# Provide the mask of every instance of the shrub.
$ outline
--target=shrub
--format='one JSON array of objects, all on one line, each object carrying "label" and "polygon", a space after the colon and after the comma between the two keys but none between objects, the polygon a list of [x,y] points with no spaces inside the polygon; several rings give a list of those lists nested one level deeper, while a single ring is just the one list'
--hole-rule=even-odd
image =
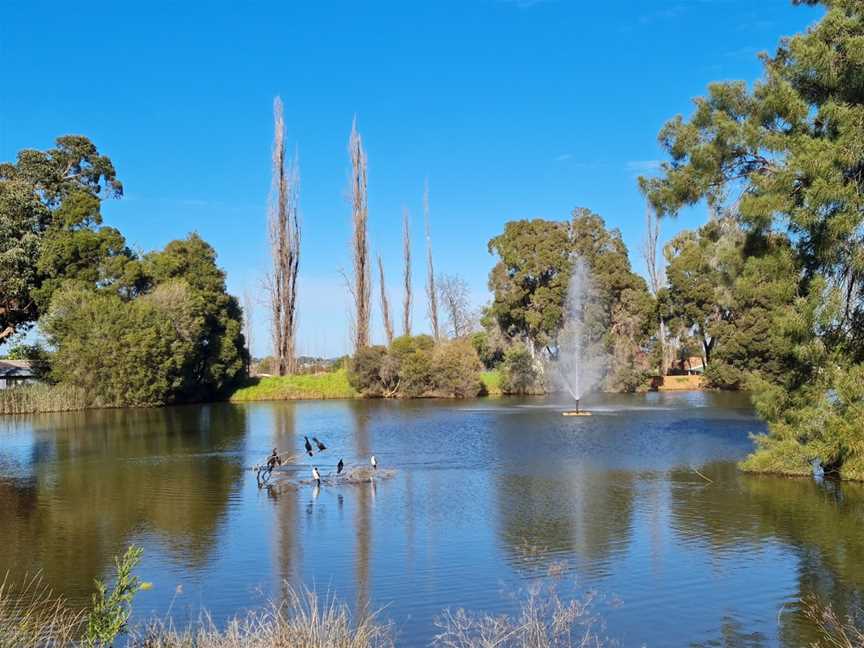
[{"label": "shrub", "polygon": [[382,346],[373,346],[359,349],[351,361],[348,376],[349,382],[353,388],[365,396],[381,396],[383,392],[381,373],[384,360],[387,355],[387,350]]},{"label": "shrub", "polygon": [[435,385],[432,362],[433,352],[422,348],[418,348],[412,352],[402,356],[399,366],[399,379],[398,394],[403,397],[414,398],[422,396],[433,389]]},{"label": "shrub", "polygon": [[116,580],[110,593],[105,583],[97,579],[95,583],[97,591],[93,594],[91,607],[88,614],[83,644],[88,647],[111,646],[118,635],[126,629],[126,625],[131,615],[133,599],[138,592],[149,588],[149,583],[141,582],[132,572],[139,562],[143,553],[142,548],[130,546],[121,559],[115,558]]},{"label": "shrub", "polygon": [[502,367],[501,387],[502,393],[519,395],[534,394],[542,394],[543,390],[538,370],[529,350],[522,344],[512,346],[506,353]]},{"label": "shrub", "polygon": [[483,384],[480,378],[483,366],[474,348],[471,343],[464,339],[441,343],[435,348],[432,358],[432,373],[436,395],[457,398],[469,398],[476,397],[483,389]]},{"label": "shrub", "polygon": [[746,377],[743,371],[725,362],[714,360],[706,369],[705,376],[708,386],[713,388],[735,390],[740,389],[742,385],[746,382]]},{"label": "shrub", "polygon": [[498,366],[504,360],[504,346],[500,338],[500,334],[497,336],[490,335],[487,331],[480,331],[470,335],[470,341],[480,360],[486,369],[492,369]]}]

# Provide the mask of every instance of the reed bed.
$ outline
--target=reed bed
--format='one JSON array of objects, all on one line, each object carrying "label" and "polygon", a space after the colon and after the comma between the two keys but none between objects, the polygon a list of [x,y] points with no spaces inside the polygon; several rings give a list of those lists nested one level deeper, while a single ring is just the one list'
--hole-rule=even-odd
[{"label": "reed bed", "polygon": [[37,413],[42,412],[56,412],[84,410],[89,406],[84,390],[74,386],[60,384],[56,385],[40,384],[34,384],[0,390],[0,415]]}]

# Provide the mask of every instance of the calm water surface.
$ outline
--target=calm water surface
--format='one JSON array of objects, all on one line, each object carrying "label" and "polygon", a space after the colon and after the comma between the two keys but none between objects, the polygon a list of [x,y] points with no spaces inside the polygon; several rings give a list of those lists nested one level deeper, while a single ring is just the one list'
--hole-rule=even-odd
[{"label": "calm water surface", "polygon": [[[748,434],[764,430],[740,395],[685,393],[603,397],[591,402],[592,418],[564,418],[555,401],[506,399],[463,402],[309,402],[203,406],[0,418],[0,569],[16,576],[37,570],[75,602],[86,602],[95,577],[111,576],[111,557],[133,542],[146,549],[139,575],[156,586],[138,596],[137,616],[171,613],[179,622],[195,619],[205,607],[218,621],[278,596],[283,581],[333,592],[354,606],[386,607],[384,615],[395,622],[402,645],[425,646],[435,634],[434,618],[446,607],[492,612],[513,612],[521,593],[558,571],[560,589],[575,593],[596,591],[608,634],[627,646],[800,646],[813,635],[798,613],[800,598],[816,592],[843,613],[861,608],[864,589],[864,490],[861,486],[743,475],[734,466],[752,447]],[[278,488],[259,490],[251,467],[273,448],[302,450],[303,435],[320,437],[331,449],[285,474]],[[348,465],[366,464],[372,453],[396,475],[372,484],[323,486],[318,493],[304,482],[314,461],[326,475],[342,456]]]}]

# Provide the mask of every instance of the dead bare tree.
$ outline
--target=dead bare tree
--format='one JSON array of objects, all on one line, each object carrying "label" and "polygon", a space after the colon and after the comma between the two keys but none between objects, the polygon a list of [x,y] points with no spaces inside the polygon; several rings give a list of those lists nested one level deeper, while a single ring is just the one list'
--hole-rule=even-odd
[{"label": "dead bare tree", "polygon": [[403,335],[407,336],[411,335],[411,317],[412,295],[411,266],[410,232],[409,225],[409,212],[406,206],[403,210],[403,247],[404,269],[404,287],[403,310]]},{"label": "dead bare tree", "polygon": [[390,313],[390,308],[386,290],[385,278],[382,259],[379,253],[377,257],[379,272],[380,298],[383,322],[388,345],[393,342],[394,334],[393,324]]},{"label": "dead bare tree", "polygon": [[448,333],[455,338],[459,338],[468,335],[472,330],[474,323],[474,315],[471,308],[469,287],[466,281],[458,275],[441,274],[438,278],[437,287],[440,300],[449,329]]},{"label": "dead bare tree", "polygon": [[249,357],[250,367],[247,367],[247,371],[251,367],[252,357],[253,326],[254,310],[254,299],[251,292],[248,287],[244,289],[242,297],[243,309],[243,333]]},{"label": "dead bare tree", "polygon": [[424,215],[427,249],[427,282],[426,286],[427,302],[427,310],[432,328],[432,333],[435,340],[440,340],[440,333],[438,312],[437,295],[435,284],[435,278],[432,253],[431,236],[429,212],[429,197],[428,178],[425,182],[423,200]]},{"label": "dead bare tree", "polygon": [[368,212],[367,195],[367,160],[361,137],[358,131],[355,117],[349,139],[349,154],[352,166],[352,217],[353,229],[352,244],[354,277],[351,292],[355,302],[354,337],[355,351],[369,346],[371,287],[367,231]]},{"label": "dead bare tree", "polygon": [[295,371],[295,338],[296,330],[297,282],[299,267],[301,232],[299,220],[299,166],[296,155],[293,160],[287,160],[282,100],[277,96],[274,101],[274,124],[275,128],[272,167],[272,185],[269,212],[269,239],[271,258],[271,270],[265,281],[270,296],[272,342],[279,376]]},{"label": "dead bare tree", "polygon": [[[662,264],[658,262],[658,249],[661,229],[660,218],[655,210],[648,206],[646,210],[646,231],[643,241],[641,252],[646,265],[649,281],[649,286],[656,299],[665,282],[665,274]],[[670,364],[670,347],[665,322],[662,315],[659,319],[659,341],[661,348],[661,375],[665,375]]]}]

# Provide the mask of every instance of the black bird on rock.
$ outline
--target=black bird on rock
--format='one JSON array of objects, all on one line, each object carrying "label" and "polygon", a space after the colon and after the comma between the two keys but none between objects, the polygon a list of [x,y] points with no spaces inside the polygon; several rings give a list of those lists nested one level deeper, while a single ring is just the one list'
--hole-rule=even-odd
[{"label": "black bird on rock", "polygon": [[309,441],[308,437],[304,436],[305,444],[305,449],[307,453],[310,457],[313,456],[312,447]]},{"label": "black bird on rock", "polygon": [[341,457],[337,465],[337,475],[341,474],[344,468],[344,464],[342,459]]},{"label": "black bird on rock", "polygon": [[318,438],[313,436],[313,441],[316,445],[319,451],[323,451],[327,449],[325,445]]}]

